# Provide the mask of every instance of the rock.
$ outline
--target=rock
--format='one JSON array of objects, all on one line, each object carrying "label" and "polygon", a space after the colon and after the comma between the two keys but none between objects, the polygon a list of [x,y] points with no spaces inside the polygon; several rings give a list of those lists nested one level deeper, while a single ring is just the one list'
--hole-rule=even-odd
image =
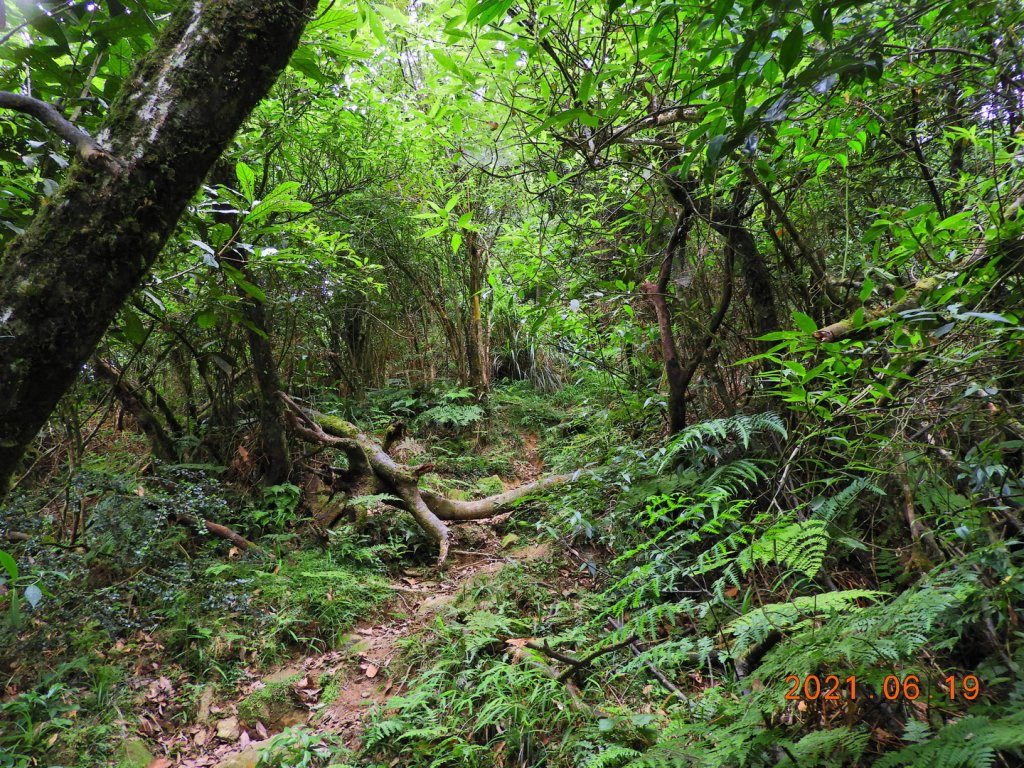
[{"label": "rock", "polygon": [[196,722],[206,725],[210,724],[215,693],[213,685],[208,685],[203,688],[198,700],[197,707]]},{"label": "rock", "polygon": [[434,595],[425,599],[415,610],[418,615],[422,616],[438,612],[455,601],[457,596],[454,594],[444,594]]},{"label": "rock", "polygon": [[304,676],[304,671],[300,669],[296,672],[295,668],[282,670],[263,679],[264,687],[254,691],[242,699],[237,706],[238,717],[252,727],[258,720],[274,730],[274,725],[296,708],[293,696],[293,685],[299,682]]},{"label": "rock", "polygon": [[231,742],[237,741],[241,734],[241,729],[237,717],[232,716],[218,721],[216,726],[218,738],[224,741]]},{"label": "rock", "polygon": [[511,556],[519,560],[537,560],[546,558],[550,555],[551,551],[550,545],[545,542],[518,548],[510,552]]},{"label": "rock", "polygon": [[262,740],[264,741],[254,742],[242,751],[229,756],[214,766],[214,768],[255,768],[259,761],[260,755],[260,751],[266,748],[269,744],[269,740]]},{"label": "rock", "polygon": [[505,489],[504,483],[498,475],[492,475],[479,479],[476,484],[476,491],[483,496],[489,496],[502,493]]},{"label": "rock", "polygon": [[269,687],[275,683],[290,683],[301,677],[305,674],[305,668],[296,666],[294,667],[286,667],[263,678],[264,683]]},{"label": "rock", "polygon": [[363,655],[372,648],[371,644],[367,639],[354,633],[349,633],[340,638],[347,652],[353,655]]}]

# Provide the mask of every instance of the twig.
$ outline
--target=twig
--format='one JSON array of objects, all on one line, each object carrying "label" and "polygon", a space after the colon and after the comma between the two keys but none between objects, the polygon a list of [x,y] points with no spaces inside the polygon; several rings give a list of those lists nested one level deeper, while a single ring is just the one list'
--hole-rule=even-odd
[{"label": "twig", "polygon": [[[659,668],[647,659],[643,659],[644,664],[648,670],[661,684],[681,701],[689,703],[689,699],[680,690]],[[629,643],[629,646],[634,655],[638,658],[642,656],[642,652],[634,641]],[[622,629],[622,623],[613,618],[609,618],[609,623],[616,629]]]}]

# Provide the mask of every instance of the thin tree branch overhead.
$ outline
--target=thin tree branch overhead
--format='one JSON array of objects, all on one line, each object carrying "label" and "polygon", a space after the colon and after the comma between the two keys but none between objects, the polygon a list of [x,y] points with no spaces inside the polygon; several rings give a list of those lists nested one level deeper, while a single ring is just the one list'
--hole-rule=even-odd
[{"label": "thin tree branch overhead", "polygon": [[51,104],[22,94],[0,91],[0,107],[30,115],[42,123],[51,131],[73,147],[85,162],[115,171],[120,167],[120,162],[91,137],[68,120]]}]

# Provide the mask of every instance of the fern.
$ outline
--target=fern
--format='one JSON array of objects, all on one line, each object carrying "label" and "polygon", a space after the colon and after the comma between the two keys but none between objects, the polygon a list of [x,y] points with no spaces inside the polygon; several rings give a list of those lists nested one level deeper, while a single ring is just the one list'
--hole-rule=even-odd
[{"label": "fern", "polygon": [[382,493],[380,494],[363,495],[351,498],[347,502],[349,506],[357,506],[365,508],[372,507],[379,504],[386,503],[400,502],[400,499],[391,494]]},{"label": "fern", "polygon": [[587,762],[586,768],[619,768],[625,761],[642,756],[639,751],[631,748],[617,745],[609,748],[605,750]]},{"label": "fern", "polygon": [[997,752],[1012,751],[1018,759],[1024,758],[1024,711],[996,720],[983,716],[968,716],[939,730],[935,737],[927,741],[909,745],[898,751],[884,756],[874,764],[878,768],[895,768],[899,766],[913,766],[917,768],[986,768],[995,764]]},{"label": "fern", "polygon": [[745,449],[749,448],[753,436],[760,432],[772,432],[785,439],[788,431],[777,413],[768,412],[748,416],[742,415],[701,422],[687,428],[678,434],[666,447],[663,462],[659,471],[664,471],[681,454],[689,453],[702,448],[709,449],[709,443],[726,440],[731,434],[739,440]]},{"label": "fern", "polygon": [[482,420],[484,413],[483,408],[477,405],[461,405],[453,403],[445,403],[430,408],[419,415],[415,421],[420,424],[431,424],[459,428],[463,428]]},{"label": "fern", "polygon": [[774,526],[766,531],[740,558],[744,574],[749,571],[754,562],[769,563],[777,563],[812,578],[821,568],[830,541],[825,521],[820,520],[807,521]]},{"label": "fern", "polygon": [[880,496],[885,496],[884,491],[865,477],[858,477],[845,488],[833,497],[816,502],[812,504],[812,519],[830,523],[849,508],[862,491],[866,490]]},{"label": "fern", "polygon": [[840,727],[827,730],[811,731],[796,743],[787,747],[786,756],[779,764],[780,768],[786,767],[813,766],[817,768],[841,768],[851,765],[857,765],[868,743],[870,735],[866,730],[855,731],[845,727]]},{"label": "fern", "polygon": [[802,596],[788,602],[765,605],[738,618],[726,625],[725,631],[734,635],[736,639],[732,651],[733,655],[740,655],[748,648],[760,642],[773,631],[799,629],[810,624],[813,617],[824,615],[846,613],[859,610],[858,601],[866,599],[877,600],[885,595],[880,592],[857,589],[837,592],[828,592],[811,596]]}]

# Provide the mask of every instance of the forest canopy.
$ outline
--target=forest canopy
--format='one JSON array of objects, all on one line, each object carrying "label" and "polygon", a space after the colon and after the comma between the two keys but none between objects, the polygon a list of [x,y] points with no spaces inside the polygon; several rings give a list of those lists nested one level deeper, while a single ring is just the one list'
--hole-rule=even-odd
[{"label": "forest canopy", "polygon": [[583,766],[1014,766],[1024,759],[1024,213],[1024,8],[1008,1],[578,0],[194,0],[4,0],[0,19],[0,766]]}]

